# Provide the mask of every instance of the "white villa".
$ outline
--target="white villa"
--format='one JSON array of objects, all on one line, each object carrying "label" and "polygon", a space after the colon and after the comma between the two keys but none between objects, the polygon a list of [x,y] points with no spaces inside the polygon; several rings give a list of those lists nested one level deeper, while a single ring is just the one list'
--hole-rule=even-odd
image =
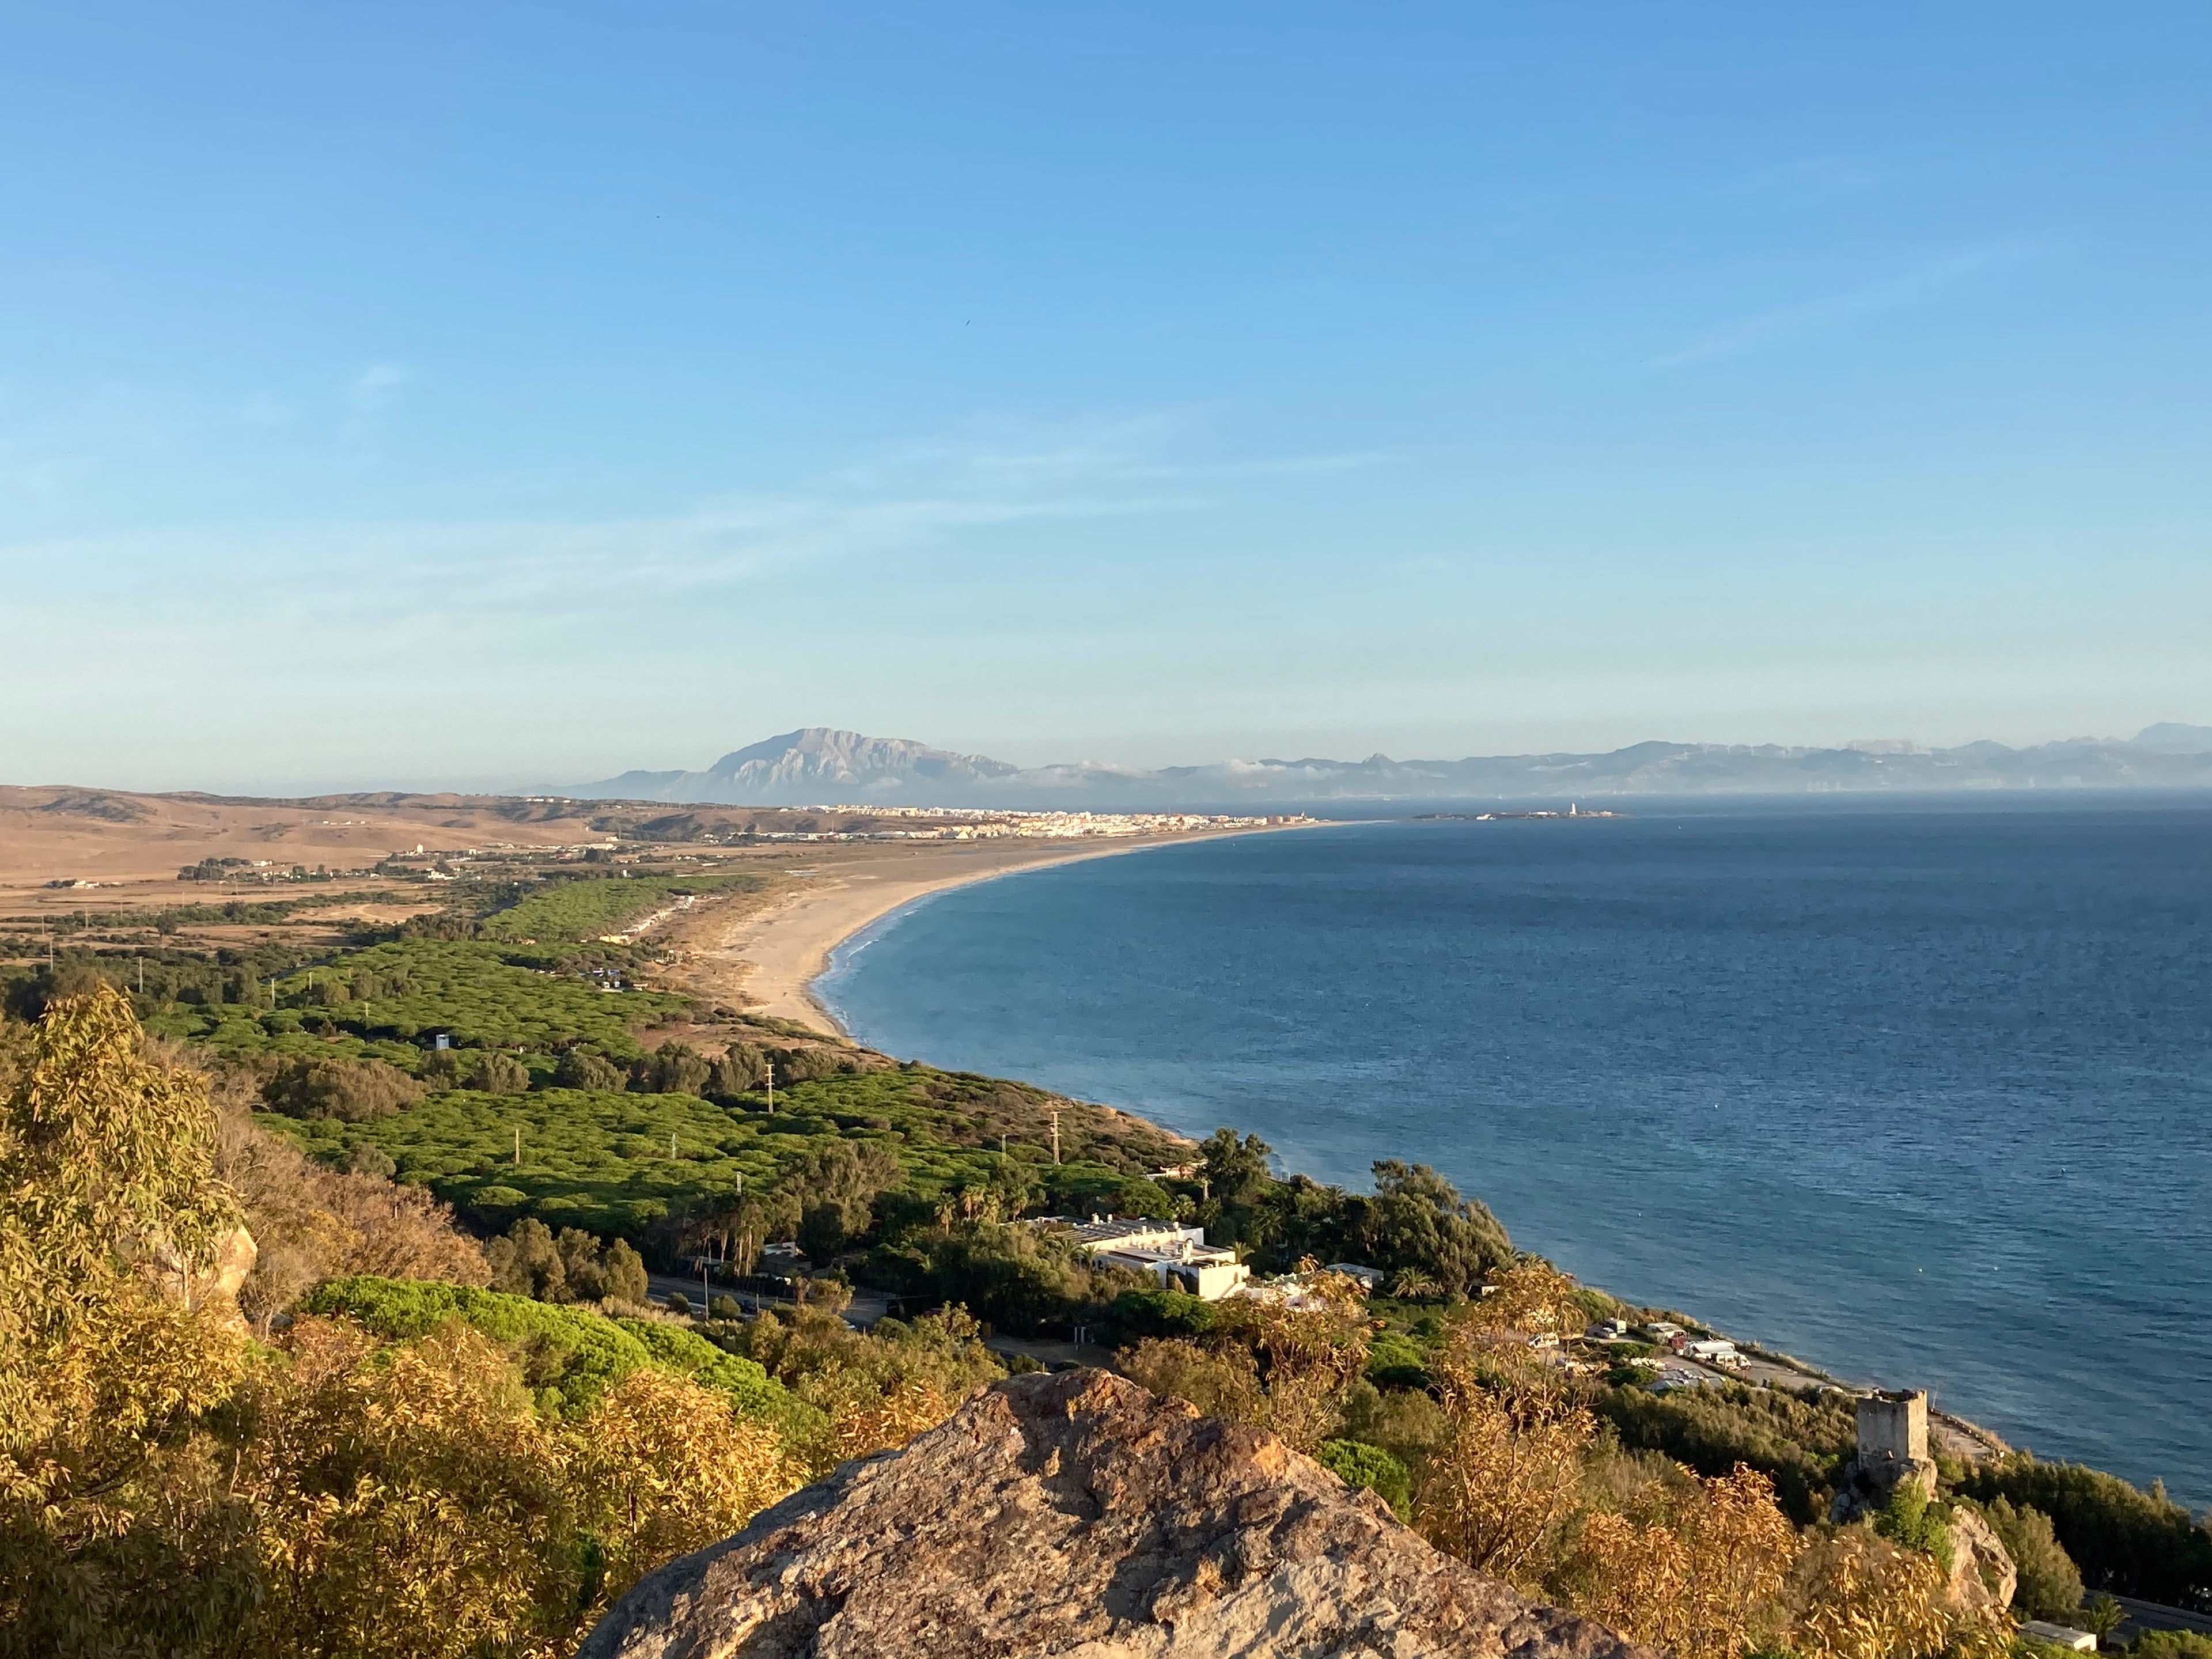
[{"label": "white villa", "polygon": [[1164,1288],[1180,1290],[1206,1301],[1219,1300],[1248,1282],[1250,1272],[1229,1249],[1207,1245],[1202,1228],[1151,1218],[1103,1218],[1094,1216],[1089,1222],[1071,1222],[1078,1248],[1097,1262],[1147,1274]]}]

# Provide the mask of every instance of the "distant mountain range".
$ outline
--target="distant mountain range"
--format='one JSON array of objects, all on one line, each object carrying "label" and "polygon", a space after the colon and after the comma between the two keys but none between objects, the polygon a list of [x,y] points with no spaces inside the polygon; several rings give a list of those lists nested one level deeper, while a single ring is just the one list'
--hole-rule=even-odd
[{"label": "distant mountain range", "polygon": [[2128,740],[2079,738],[2019,749],[1986,741],[1937,750],[1900,740],[1867,741],[1837,749],[1648,742],[1604,754],[1556,754],[1402,762],[1378,754],[1362,761],[1264,759],[1147,770],[1082,762],[1025,769],[988,757],[828,728],[804,728],[729,753],[703,771],[639,771],[548,792],[576,798],[771,806],[842,804],[1131,809],[1253,802],[1521,800],[1635,795],[2212,787],[2212,726],[2159,723]]}]

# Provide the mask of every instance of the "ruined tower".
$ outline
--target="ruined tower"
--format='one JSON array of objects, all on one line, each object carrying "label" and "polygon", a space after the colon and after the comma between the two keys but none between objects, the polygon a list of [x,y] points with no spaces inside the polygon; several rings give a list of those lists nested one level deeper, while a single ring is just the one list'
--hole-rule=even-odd
[{"label": "ruined tower", "polygon": [[1846,1468],[1832,1506],[1830,1519],[1839,1523],[1882,1504],[1895,1488],[1907,1482],[1917,1484],[1927,1496],[1935,1494],[1939,1471],[1929,1455],[1928,1395],[1924,1390],[1876,1391],[1861,1396],[1856,1404],[1856,1457]]},{"label": "ruined tower", "polygon": [[1875,1391],[1859,1399],[1856,1405],[1857,1459],[1861,1468],[1870,1472],[1887,1464],[1912,1464],[1929,1461],[1928,1395],[1924,1390]]}]

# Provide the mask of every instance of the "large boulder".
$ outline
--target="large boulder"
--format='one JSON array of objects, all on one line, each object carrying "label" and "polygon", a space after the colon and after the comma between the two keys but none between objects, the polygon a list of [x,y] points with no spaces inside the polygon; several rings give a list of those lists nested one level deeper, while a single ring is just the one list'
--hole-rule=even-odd
[{"label": "large boulder", "polygon": [[1967,1611],[2008,1611],[2017,1587],[2017,1568],[2007,1548],[1978,1511],[1963,1504],[1954,1507],[1948,1520],[1953,1547],[1950,1576],[1950,1595],[1954,1605]]},{"label": "large boulder", "polygon": [[188,1261],[165,1234],[155,1233],[148,1241],[155,1281],[167,1296],[189,1306],[232,1321],[241,1319],[237,1297],[260,1254],[254,1238],[242,1224],[220,1237],[205,1261]]},{"label": "large boulder", "polygon": [[1340,1654],[1538,1659],[1656,1659],[1597,1624],[1531,1601],[1433,1550],[1368,1492],[1353,1490],[1267,1432],[1209,1418],[1111,1374],[1093,1370],[1015,1377],[987,1389],[902,1451],[848,1464],[760,1516],[742,1533],[647,1577],[607,1614],[579,1650],[578,1659],[989,1659],[1058,1654],[1078,1659],[1316,1659]]}]

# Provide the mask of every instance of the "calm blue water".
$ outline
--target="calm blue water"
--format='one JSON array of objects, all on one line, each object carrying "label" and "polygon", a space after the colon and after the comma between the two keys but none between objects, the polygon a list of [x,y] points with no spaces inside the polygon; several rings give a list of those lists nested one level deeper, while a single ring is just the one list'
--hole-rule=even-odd
[{"label": "calm blue water", "polygon": [[1427,1160],[1492,1206],[1520,1243],[1623,1296],[1680,1308],[1863,1381],[1931,1386],[1940,1402],[2050,1456],[2075,1457],[2212,1503],[2212,809],[2195,802],[2048,809],[1644,810],[1626,822],[1366,823],[1171,848],[1009,877],[928,899],[848,944],[818,989],[862,1041],[937,1064],[1028,1079],[1200,1134],[1224,1123],[1261,1133],[1286,1167],[1364,1187],[1373,1158]]}]

